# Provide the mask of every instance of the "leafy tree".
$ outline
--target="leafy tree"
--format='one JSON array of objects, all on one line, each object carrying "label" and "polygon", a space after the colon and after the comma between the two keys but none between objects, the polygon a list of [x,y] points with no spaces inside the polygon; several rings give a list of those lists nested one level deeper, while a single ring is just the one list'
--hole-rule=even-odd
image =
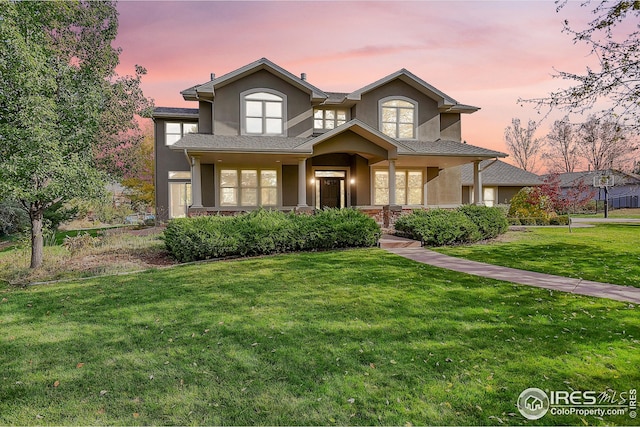
[{"label": "leafy tree", "polygon": [[543,145],[544,140],[534,137],[538,125],[534,121],[529,120],[525,129],[522,125],[519,118],[512,118],[512,125],[505,128],[504,136],[507,147],[513,156],[518,166],[526,171],[534,172],[537,158]]},{"label": "leafy tree", "polygon": [[543,154],[543,158],[548,161],[549,169],[553,172],[563,173],[566,172],[574,172],[578,163],[578,153],[576,137],[576,133],[574,129],[574,125],[570,123],[568,116],[566,116],[561,120],[555,121],[546,137],[546,143],[547,151]]},{"label": "leafy tree", "polygon": [[133,205],[139,209],[149,207],[154,205],[155,196],[154,175],[154,138],[152,126],[147,126],[144,130],[143,137],[138,145],[133,148],[131,157],[133,161],[132,166],[123,177],[122,184],[133,191],[129,196]]},{"label": "leafy tree", "polygon": [[624,169],[624,164],[630,161],[630,157],[637,147],[628,137],[624,129],[613,120],[600,119],[594,115],[590,115],[585,122],[580,125],[577,147],[578,154],[586,161],[591,170],[598,171],[615,168]]},{"label": "leafy tree", "polygon": [[0,193],[16,199],[29,216],[31,227],[31,268],[38,268],[43,262],[43,240],[42,233],[44,213],[54,205],[72,198],[97,196],[104,188],[104,174],[95,167],[94,148],[107,135],[121,135],[138,128],[134,116],[149,105],[138,87],[145,70],[137,66],[135,76],[119,77],[116,72],[120,50],[112,47],[118,28],[117,12],[112,1],[19,2],[0,0]]},{"label": "leafy tree", "polygon": [[[584,29],[574,29],[568,20],[564,21],[564,32],[571,35],[575,44],[584,43],[590,47],[592,56],[597,59],[597,66],[593,68],[589,67],[581,74],[559,71],[554,77],[575,82],[573,86],[550,93],[548,97],[521,101],[534,102],[539,109],[545,106],[564,109],[571,112],[580,114],[598,107],[601,101],[606,101],[609,105],[598,115],[599,119],[617,117],[621,125],[625,124],[636,130],[640,130],[640,32],[637,24],[640,19],[640,0],[620,0],[616,1],[602,0],[596,1],[588,0],[581,4],[583,7],[592,6],[595,17]],[[565,6],[568,0],[561,0],[559,4],[558,11]]]}]

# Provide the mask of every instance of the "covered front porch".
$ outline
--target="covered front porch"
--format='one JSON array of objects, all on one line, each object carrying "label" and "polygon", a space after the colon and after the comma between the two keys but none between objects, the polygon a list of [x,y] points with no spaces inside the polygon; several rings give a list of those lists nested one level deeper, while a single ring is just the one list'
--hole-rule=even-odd
[{"label": "covered front porch", "polygon": [[[407,209],[435,207],[453,207],[461,204],[461,186],[459,166],[468,163],[474,163],[474,188],[481,188],[480,160],[496,157],[496,152],[480,149],[487,152],[445,153],[437,151],[438,142],[404,143],[398,142],[363,124],[354,121],[319,136],[306,138],[242,137],[223,139],[214,135],[188,135],[176,144],[174,149],[181,149],[190,168],[191,199],[185,201],[186,215],[228,214],[260,208],[303,211],[331,207],[354,207],[369,213],[382,223],[388,222],[384,218]],[[477,194],[475,200],[482,204],[482,194]],[[425,148],[424,143],[433,145]]]}]

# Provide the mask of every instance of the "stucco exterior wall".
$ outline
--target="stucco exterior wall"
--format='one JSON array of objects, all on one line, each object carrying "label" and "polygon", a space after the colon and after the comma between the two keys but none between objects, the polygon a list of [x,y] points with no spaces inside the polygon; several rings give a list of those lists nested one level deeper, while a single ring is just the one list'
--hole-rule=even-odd
[{"label": "stucco exterior wall", "polygon": [[458,205],[462,204],[461,179],[460,167],[455,167],[443,169],[435,176],[437,168],[428,167],[427,170],[427,206],[443,206]]},{"label": "stucco exterior wall", "polygon": [[418,109],[417,130],[416,139],[433,141],[440,137],[440,115],[436,101],[427,96],[405,83],[399,80],[394,80],[388,83],[362,95],[362,98],[355,108],[356,118],[367,124],[375,129],[379,129],[379,100],[388,97],[394,97],[398,96],[410,98],[418,103]]},{"label": "stucco exterior wall", "polygon": [[155,119],[154,127],[155,135],[155,174],[154,178],[156,193],[156,214],[159,220],[168,220],[168,171],[190,171],[190,167],[182,151],[172,151],[165,143],[165,122],[195,122],[195,120],[190,121],[182,119],[171,120],[163,119]]},{"label": "stucco exterior wall", "polygon": [[442,113],[440,116],[440,135],[441,139],[462,142],[461,137],[461,118],[459,113]]},{"label": "stucco exterior wall", "polygon": [[265,88],[277,91],[286,95],[286,130],[285,135],[289,137],[303,137],[310,136],[313,130],[312,109],[310,95],[293,86],[265,70],[260,70],[252,74],[222,87],[216,90],[214,105],[214,123],[213,132],[218,135],[240,135],[242,126],[240,94],[245,91],[260,88]]}]

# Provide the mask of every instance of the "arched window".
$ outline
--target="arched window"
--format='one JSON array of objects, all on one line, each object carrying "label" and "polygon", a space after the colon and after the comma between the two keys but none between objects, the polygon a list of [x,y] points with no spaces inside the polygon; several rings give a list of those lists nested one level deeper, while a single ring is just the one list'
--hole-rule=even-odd
[{"label": "arched window", "polygon": [[243,133],[249,135],[284,135],[284,125],[285,97],[274,93],[262,91],[248,93],[242,95],[243,118],[244,122]]},{"label": "arched window", "polygon": [[415,139],[416,109],[416,104],[408,99],[396,98],[391,99],[382,100],[380,104],[380,130],[386,135],[398,139]]}]

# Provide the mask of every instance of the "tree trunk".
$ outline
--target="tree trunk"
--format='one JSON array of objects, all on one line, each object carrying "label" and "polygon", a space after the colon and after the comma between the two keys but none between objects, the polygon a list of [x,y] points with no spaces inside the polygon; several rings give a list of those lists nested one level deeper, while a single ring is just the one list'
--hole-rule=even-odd
[{"label": "tree trunk", "polygon": [[30,268],[34,269],[38,268],[42,265],[43,261],[43,212],[40,210],[33,211],[30,213],[31,221],[31,261]]}]

